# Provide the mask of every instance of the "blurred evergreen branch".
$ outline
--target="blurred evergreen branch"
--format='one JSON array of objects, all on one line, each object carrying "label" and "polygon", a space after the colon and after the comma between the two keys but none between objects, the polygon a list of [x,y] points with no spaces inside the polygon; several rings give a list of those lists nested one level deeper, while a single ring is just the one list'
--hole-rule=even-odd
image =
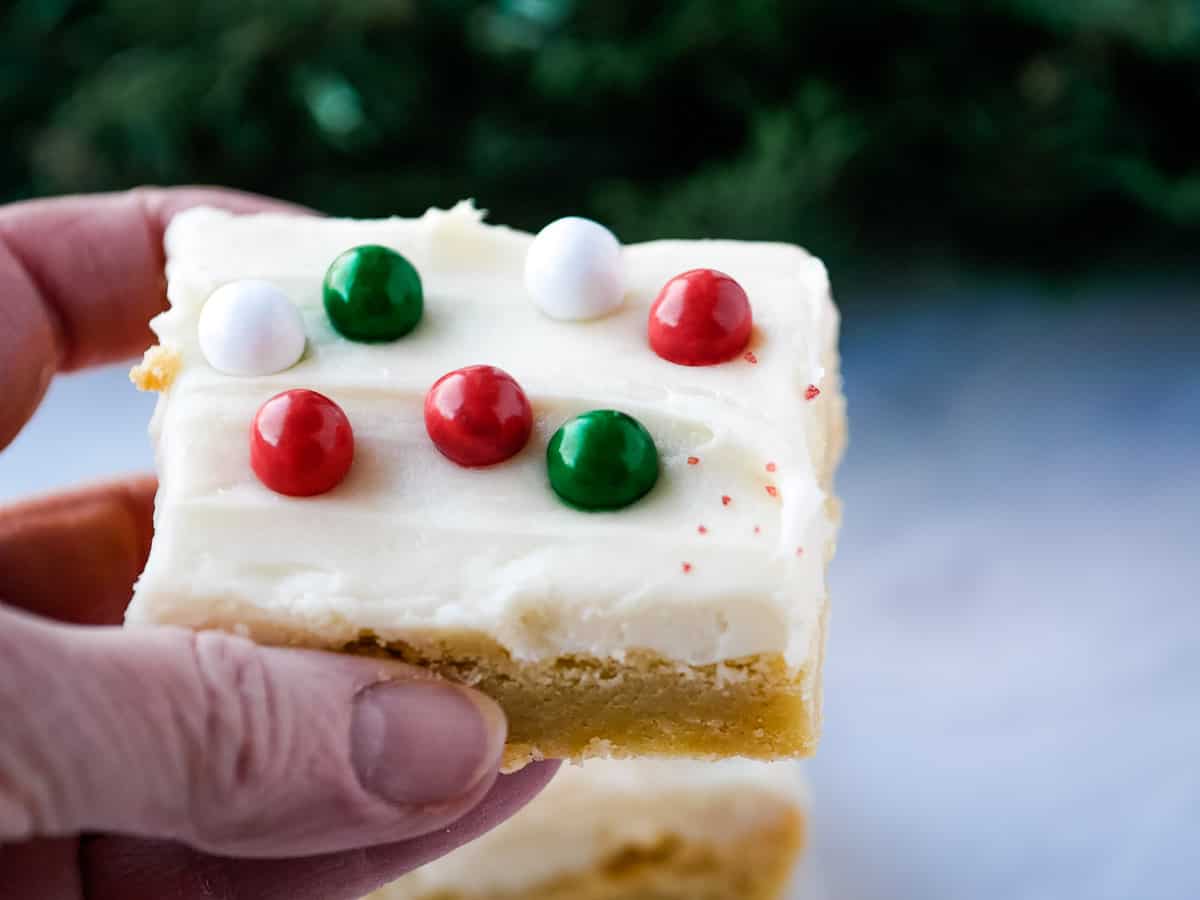
[{"label": "blurred evergreen branch", "polygon": [[0,16],[0,116],[6,137],[0,156],[0,199],[176,182],[223,183],[284,196],[331,212],[356,215],[406,213],[473,195],[497,220],[532,228],[567,212],[599,216],[625,239],[712,235],[797,241],[853,264],[931,254],[1010,263],[1081,267],[1123,253],[1184,256],[1200,236],[1200,160],[1194,126],[1200,106],[1200,4],[1192,0],[984,0],[968,4],[931,0],[618,2],[614,0],[354,0],[210,0],[192,5],[145,0],[16,0]]}]

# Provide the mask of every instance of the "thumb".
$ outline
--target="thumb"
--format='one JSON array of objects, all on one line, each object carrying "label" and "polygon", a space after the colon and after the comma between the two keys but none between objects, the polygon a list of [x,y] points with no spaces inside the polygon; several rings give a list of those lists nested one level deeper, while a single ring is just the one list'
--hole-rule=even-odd
[{"label": "thumb", "polygon": [[239,856],[300,856],[403,840],[450,825],[483,798],[495,779],[506,735],[503,713],[493,701],[467,688],[431,678],[420,670],[395,662],[292,649],[262,648],[240,637],[163,627],[128,629],[59,626],[0,606],[0,842],[87,831],[108,831],[180,840],[207,852]]}]

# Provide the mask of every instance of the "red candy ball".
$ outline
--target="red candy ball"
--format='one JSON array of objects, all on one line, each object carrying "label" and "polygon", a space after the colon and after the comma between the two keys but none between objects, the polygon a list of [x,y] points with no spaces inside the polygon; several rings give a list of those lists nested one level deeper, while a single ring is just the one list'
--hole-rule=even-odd
[{"label": "red candy ball", "polygon": [[312,390],[294,389],[278,394],[265,402],[254,417],[251,430],[250,462],[253,470],[262,483],[275,492],[291,496],[311,496],[329,491],[344,479],[350,468],[354,453],[354,439],[351,425],[344,411],[328,397]]},{"label": "red candy ball", "polygon": [[710,365],[726,361],[740,354],[749,340],[752,328],[752,313],[748,298],[742,287],[730,276],[712,269],[694,269],[675,276],[664,285],[650,309],[648,331],[650,345],[659,356],[673,363],[690,366]]},{"label": "red candy ball", "polygon": [[430,388],[424,403],[424,415],[427,432],[438,450],[459,465],[470,467],[486,466],[506,460],[521,450],[529,439],[532,429],[532,412],[528,399],[519,384],[503,370],[488,365],[475,365],[453,371],[443,376]]}]

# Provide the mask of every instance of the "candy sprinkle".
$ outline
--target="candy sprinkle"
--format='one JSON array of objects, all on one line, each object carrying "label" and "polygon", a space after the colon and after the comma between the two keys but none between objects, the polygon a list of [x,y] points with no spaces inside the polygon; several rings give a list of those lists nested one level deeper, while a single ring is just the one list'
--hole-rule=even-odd
[{"label": "candy sprinkle", "polygon": [[756,355],[753,351],[747,351],[744,355],[744,359],[749,363],[753,365],[758,363],[758,359]]},{"label": "candy sprinkle", "polygon": [[686,574],[691,572],[693,568],[692,564],[689,562],[682,562],[682,571]]},{"label": "candy sprinkle", "polygon": [[345,251],[332,262],[325,274],[322,290],[323,304],[330,323],[343,337],[356,342],[373,343],[394,341],[411,332],[422,318],[424,302],[422,282],[416,269],[408,260],[390,248],[378,245],[362,245]]},{"label": "candy sprinkle", "polygon": [[723,506],[729,506],[731,502],[731,497],[727,495],[722,495],[721,499]]},{"label": "candy sprinkle", "polygon": [[778,497],[779,494],[778,489],[775,485],[766,485],[765,488],[766,492],[772,497]]},{"label": "candy sprinkle", "polygon": [[585,511],[614,510],[628,506],[644,496],[656,483],[659,472],[659,458],[652,436],[641,424],[627,414],[612,410],[592,410],[569,420],[552,437],[546,451],[547,466],[551,488],[568,504]]},{"label": "candy sprinkle", "polygon": [[675,276],[664,285],[651,307],[648,320],[647,334],[650,347],[663,359],[676,364],[690,366],[714,365],[737,357],[746,346],[751,336],[753,316],[749,300],[743,288],[730,276],[712,269],[693,269]]},{"label": "candy sprinkle", "polygon": [[306,339],[303,319],[298,309],[281,289],[272,283],[256,280],[242,280],[228,283],[215,290],[201,309],[197,329],[198,342],[205,358],[213,368],[226,374],[241,376],[262,376],[284,371],[297,363],[304,354]]},{"label": "candy sprinkle", "polygon": [[525,258],[525,284],[528,295],[542,312],[555,319],[570,321],[594,319],[610,313],[620,306],[625,292],[625,274],[619,241],[611,231],[595,221],[575,216],[570,216],[554,221],[541,230],[530,245]]},{"label": "candy sprinkle", "polygon": [[814,384],[809,384],[805,392],[805,399],[810,402],[820,395],[821,391]]},{"label": "candy sprinkle", "polygon": [[507,373],[493,366],[475,365],[455,370],[439,378],[427,393],[424,403],[424,420],[428,436],[442,454],[463,467],[479,467],[492,465],[508,459],[520,451],[528,441],[532,428],[532,413],[528,399],[519,384]]},{"label": "candy sprinkle", "polygon": [[699,465],[700,461],[700,458],[696,456],[689,456],[687,459],[687,464],[691,466]]},{"label": "candy sprinkle", "polygon": [[775,472],[777,468],[776,463],[772,462],[768,462],[766,465],[766,471],[771,473]]},{"label": "candy sprinkle", "polygon": [[293,389],[275,395],[261,406],[253,419],[250,431],[250,467],[261,482],[272,491],[291,497],[310,497],[330,491],[343,481],[351,467],[354,455],[354,438],[351,423],[343,410],[330,398],[311,390]]},{"label": "candy sprinkle", "polygon": [[697,530],[699,534],[703,535],[708,533],[708,528],[702,524],[698,526]]}]

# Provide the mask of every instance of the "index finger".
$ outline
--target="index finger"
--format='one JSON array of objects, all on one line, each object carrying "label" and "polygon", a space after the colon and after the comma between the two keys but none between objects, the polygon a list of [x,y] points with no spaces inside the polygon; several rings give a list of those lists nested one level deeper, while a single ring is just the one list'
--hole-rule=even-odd
[{"label": "index finger", "polygon": [[212,205],[238,212],[277,210],[306,211],[280,201],[229,190],[206,188],[144,188],[122,193],[37,200],[0,207],[0,382],[7,389],[0,394],[0,450],[8,444],[32,414],[55,373],[133,356],[153,340],[146,322],[165,306],[163,232],[174,213],[195,205]]}]

